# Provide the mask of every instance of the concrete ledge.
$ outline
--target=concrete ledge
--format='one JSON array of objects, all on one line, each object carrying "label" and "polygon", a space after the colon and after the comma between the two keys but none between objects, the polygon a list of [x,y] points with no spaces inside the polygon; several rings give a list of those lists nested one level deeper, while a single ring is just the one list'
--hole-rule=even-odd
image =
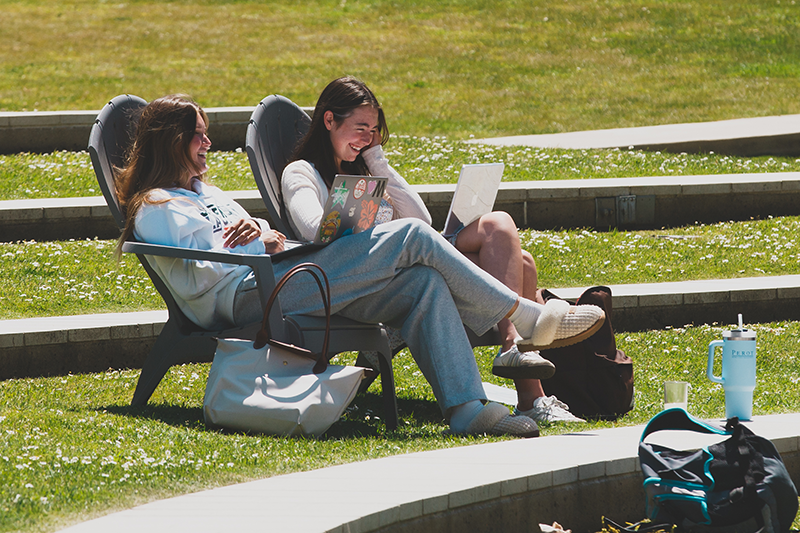
[{"label": "concrete ledge", "polygon": [[[737,322],[737,314],[742,312],[750,323],[784,320],[800,320],[800,275],[759,277],[643,284],[611,285],[613,300],[613,323],[616,331],[631,331],[660,329],[666,326],[679,327],[689,324],[701,324],[708,323],[733,324]],[[560,297],[573,300],[579,297],[584,288],[552,289]]]},{"label": "concrete ledge", "polygon": [[[119,238],[120,232],[102,196],[55,199],[33,199],[0,201],[0,242],[7,242],[19,240],[36,240],[41,241],[91,238],[112,239]],[[238,202],[253,216],[269,219],[267,210],[257,190],[233,191],[230,195]]]},{"label": "concrete ledge", "polygon": [[[475,140],[471,142],[500,145],[520,145],[550,148],[590,149],[595,148],[629,148],[678,152],[713,152],[744,156],[769,155],[800,156],[800,114],[683,124],[676,124],[540,135],[527,135]],[[0,112],[0,153],[35,152],[48,152],[56,150],[85,150],[92,123],[100,111],[84,111],[22,112]],[[215,149],[231,150],[244,145],[246,127],[254,106],[206,108],[211,120]],[[309,114],[313,112],[313,107],[303,108]]]},{"label": "concrete ledge", "polygon": [[[72,373],[101,371],[111,368],[140,368],[168,317],[165,310],[137,313],[100,314],[69,317],[53,317],[0,321],[0,379],[57,375]],[[785,276],[611,286],[613,298],[613,324],[617,332],[679,327],[692,323],[697,324],[711,323],[736,324],[738,313],[743,313],[749,323],[783,320],[800,320],[800,275]],[[554,293],[565,299],[577,299],[585,288],[552,289]]]},{"label": "concrete ledge", "polygon": [[[519,227],[540,229],[588,227],[602,229],[613,227],[628,229],[645,229],[734,220],[747,220],[753,217],[800,215],[800,172],[781,173],[706,175],[512,182],[502,182],[494,209],[506,211],[512,215]],[[415,187],[430,210],[436,227],[443,226],[455,185],[420,185]]]},{"label": "concrete ledge", "polygon": [[35,152],[48,152],[58,150],[69,150],[73,151],[86,149],[90,130],[99,111],[56,111],[54,112],[0,112],[0,153]]},{"label": "concrete ledge", "polygon": [[[644,495],[636,448],[644,427],[634,426],[409,454],[259,480],[159,501],[89,521],[64,530],[71,533],[161,531],[190,530],[199,533],[217,531],[245,531],[264,527],[266,516],[271,530],[316,533],[422,532],[460,533],[464,531],[538,531],[537,524],[557,521],[573,531],[597,531],[603,515],[622,521],[644,518]],[[800,479],[800,414],[759,416],[746,424],[757,434],[773,441],[797,485]],[[722,439],[682,432],[657,434],[649,439],[676,448],[694,449]]]},{"label": "concrete ledge", "polygon": [[[603,229],[614,227],[629,229],[677,226],[698,222],[707,223],[731,220],[746,220],[753,217],[800,215],[800,172],[741,174],[544,181],[502,182],[494,208],[510,213],[519,227],[541,229],[585,227]],[[99,197],[0,201],[0,242],[28,239],[41,240],[55,240],[91,238],[116,238],[119,234],[103,198]],[[413,185],[430,210],[435,228],[442,228],[455,188],[455,184]],[[254,216],[270,218],[257,190],[231,191],[232,196]]]},{"label": "concrete ledge", "polygon": [[48,317],[0,321],[0,379],[63,375],[70,373],[99,372],[112,368],[140,368],[167,319],[167,311],[149,311],[147,312],[83,315],[60,317]]},{"label": "concrete ledge", "polygon": [[584,149],[625,149],[632,148],[641,150],[696,153],[712,152],[740,156],[757,156],[762,155],[793,156],[800,155],[800,114],[779,116],[750,118],[698,123],[676,124],[538,135],[527,135],[475,140],[470,142],[503,146],[531,146],[543,148]]},{"label": "concrete ledge", "polygon": [[[86,149],[91,128],[100,110],[79,110],[75,111],[32,112],[0,112],[0,153],[5,154],[23,152],[51,152],[57,150],[77,151]],[[244,148],[246,130],[254,105],[240,107],[220,107],[204,108],[210,119],[215,150],[232,150],[239,147]],[[313,107],[303,109],[309,113],[313,112]]]}]

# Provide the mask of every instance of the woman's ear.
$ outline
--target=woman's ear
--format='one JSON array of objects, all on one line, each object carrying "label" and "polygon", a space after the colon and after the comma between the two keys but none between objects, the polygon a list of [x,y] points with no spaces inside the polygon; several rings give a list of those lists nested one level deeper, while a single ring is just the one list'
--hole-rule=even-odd
[{"label": "woman's ear", "polygon": [[334,115],[332,111],[329,110],[324,112],[323,118],[323,122],[327,130],[330,131],[333,129],[334,119]]}]

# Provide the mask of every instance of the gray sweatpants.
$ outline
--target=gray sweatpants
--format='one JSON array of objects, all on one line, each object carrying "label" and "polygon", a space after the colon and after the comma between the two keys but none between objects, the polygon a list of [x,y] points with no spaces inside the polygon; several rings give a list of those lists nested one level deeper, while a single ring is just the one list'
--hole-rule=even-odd
[{"label": "gray sweatpants", "polygon": [[[339,239],[324,248],[309,254],[287,258],[274,265],[276,280],[297,264],[308,261],[316,263],[324,269],[330,281],[332,312],[365,323],[382,323],[399,329],[419,367],[430,384],[444,414],[452,407],[472,400],[485,398],[473,352],[464,329],[464,323],[478,334],[484,333],[508,313],[517,299],[517,294],[469,261],[431,227],[417,219],[401,219],[376,226],[370,230]],[[280,299],[283,312],[316,315],[323,314],[318,288],[310,276],[294,276],[282,291]],[[233,307],[237,324],[246,324],[262,319],[261,305],[251,276],[242,283]]]}]

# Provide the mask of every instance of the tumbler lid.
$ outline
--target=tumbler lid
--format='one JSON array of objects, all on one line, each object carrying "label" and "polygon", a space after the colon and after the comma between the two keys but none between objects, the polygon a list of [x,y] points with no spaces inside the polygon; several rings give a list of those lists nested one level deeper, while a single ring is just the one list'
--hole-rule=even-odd
[{"label": "tumbler lid", "polygon": [[723,338],[727,340],[756,340],[756,335],[755,331],[744,329],[742,316],[741,312],[738,316],[738,328],[730,331],[725,331],[723,334]]},{"label": "tumbler lid", "polygon": [[756,340],[756,333],[754,330],[750,330],[744,328],[740,329],[736,329],[729,331],[723,331],[723,338],[727,340]]}]

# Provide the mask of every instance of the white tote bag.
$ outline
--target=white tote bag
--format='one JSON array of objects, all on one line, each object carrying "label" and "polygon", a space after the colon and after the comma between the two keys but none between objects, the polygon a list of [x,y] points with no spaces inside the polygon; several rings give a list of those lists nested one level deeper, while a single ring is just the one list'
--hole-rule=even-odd
[{"label": "white tote bag", "polygon": [[[204,401],[204,417],[207,424],[233,429],[289,436],[319,436],[337,421],[355,396],[365,370],[359,367],[326,365],[330,323],[329,291],[327,278],[320,267],[311,263],[304,263],[293,268],[278,282],[267,304],[264,320],[256,341],[220,338],[208,378]],[[299,272],[307,272],[314,276],[321,290],[327,315],[326,333],[321,353],[316,355],[304,349],[281,343],[270,338],[268,315],[277,294],[289,278]],[[327,291],[323,288],[314,268],[321,272]]]}]

